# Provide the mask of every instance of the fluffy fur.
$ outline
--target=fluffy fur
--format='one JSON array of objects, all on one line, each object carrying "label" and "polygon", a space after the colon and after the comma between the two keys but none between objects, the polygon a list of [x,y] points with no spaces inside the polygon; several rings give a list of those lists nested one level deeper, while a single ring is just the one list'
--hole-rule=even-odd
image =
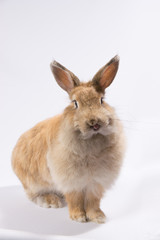
[{"label": "fluffy fur", "polygon": [[12,165],[15,172],[22,183],[27,194],[30,199],[42,207],[62,207],[65,200],[68,204],[71,219],[82,222],[89,221],[93,221],[99,223],[105,222],[105,216],[100,207],[100,201],[105,190],[109,188],[114,182],[118,175],[122,162],[125,150],[123,129],[120,121],[119,121],[113,108],[103,101],[104,89],[109,86],[117,72],[119,60],[116,56],[96,74],[92,81],[85,83],[81,83],[76,76],[63,66],[56,62],[51,63],[51,68],[56,80],[61,87],[68,92],[72,103],[65,109],[63,113],[50,119],[41,122],[21,136],[16,145],[13,151],[12,158]]}]

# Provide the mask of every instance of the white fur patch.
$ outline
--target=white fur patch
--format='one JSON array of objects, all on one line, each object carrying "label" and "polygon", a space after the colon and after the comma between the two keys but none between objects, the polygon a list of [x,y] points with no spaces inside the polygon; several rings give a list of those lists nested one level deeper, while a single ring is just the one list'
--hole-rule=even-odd
[{"label": "white fur patch", "polygon": [[106,217],[105,216],[102,216],[92,219],[92,222],[98,223],[99,224],[107,222],[106,221]]},{"label": "white fur patch", "polygon": [[37,196],[34,200],[35,203],[41,207],[46,208],[56,208],[63,207],[63,203],[62,203],[61,199],[60,199],[54,203],[55,202],[50,203],[46,202],[45,197],[46,196]]}]

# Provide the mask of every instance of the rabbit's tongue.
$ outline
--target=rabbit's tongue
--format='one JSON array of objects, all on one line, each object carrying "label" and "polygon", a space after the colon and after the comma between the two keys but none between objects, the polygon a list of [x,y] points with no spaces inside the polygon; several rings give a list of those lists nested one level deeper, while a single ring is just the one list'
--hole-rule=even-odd
[{"label": "rabbit's tongue", "polygon": [[99,130],[100,126],[99,124],[95,124],[93,127],[93,128],[95,131]]}]

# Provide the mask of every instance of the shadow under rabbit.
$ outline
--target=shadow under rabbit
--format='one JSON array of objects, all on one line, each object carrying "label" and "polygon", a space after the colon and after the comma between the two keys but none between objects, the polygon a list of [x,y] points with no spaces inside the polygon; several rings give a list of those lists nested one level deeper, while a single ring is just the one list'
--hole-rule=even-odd
[{"label": "shadow under rabbit", "polygon": [[69,219],[69,215],[67,207],[55,209],[51,208],[41,208],[28,200],[22,188],[18,186],[11,187],[4,187],[0,189],[0,210],[1,214],[0,223],[0,229],[6,229],[22,231],[39,234],[48,234],[69,236],[82,234],[91,230],[98,227],[99,225],[91,222],[85,223],[81,223],[75,222]]}]

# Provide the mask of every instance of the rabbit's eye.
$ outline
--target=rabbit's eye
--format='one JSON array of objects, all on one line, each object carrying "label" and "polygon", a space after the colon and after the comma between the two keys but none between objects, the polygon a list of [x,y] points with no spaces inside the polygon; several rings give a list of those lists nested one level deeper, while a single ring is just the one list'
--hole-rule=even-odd
[{"label": "rabbit's eye", "polygon": [[78,108],[78,104],[76,100],[71,101],[74,102],[75,108]]},{"label": "rabbit's eye", "polygon": [[102,105],[104,101],[104,98],[102,96],[100,101]]}]

